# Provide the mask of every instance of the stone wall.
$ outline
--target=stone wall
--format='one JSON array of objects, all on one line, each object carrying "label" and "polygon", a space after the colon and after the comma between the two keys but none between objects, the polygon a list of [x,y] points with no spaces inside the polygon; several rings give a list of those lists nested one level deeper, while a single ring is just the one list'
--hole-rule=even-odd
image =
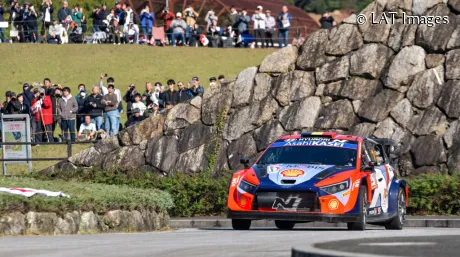
[{"label": "stone wall", "polygon": [[92,212],[79,212],[77,211],[66,213],[61,216],[55,213],[31,212],[24,214],[17,212],[0,215],[0,236],[31,235],[53,235],[76,234],[82,234],[108,232],[122,232],[151,231],[169,227],[169,217],[167,213],[157,213],[154,211],[140,210],[142,211],[129,211],[115,210],[107,212],[105,215],[98,215]]},{"label": "stone wall", "polygon": [[198,97],[189,103],[179,104],[162,116],[151,118],[134,127],[122,131],[119,136],[105,140],[69,159],[76,166],[126,170],[143,169],[169,174],[177,171],[192,172],[208,169],[216,171],[241,168],[238,159],[243,156],[254,158],[279,136],[297,131],[338,131],[342,133],[393,139],[399,143],[401,151],[399,169],[402,175],[436,172],[460,173],[460,125],[458,119],[460,115],[460,23],[456,14],[460,12],[460,0],[450,0],[447,4],[440,0],[377,0],[361,12],[370,20],[372,11],[377,15],[391,11],[449,17],[449,24],[433,26],[403,24],[400,18],[395,25],[356,25],[356,16],[350,17],[342,24],[330,30],[321,30],[311,35],[301,48],[288,47],[267,56],[259,67],[251,67],[241,72],[236,79],[230,80],[217,90],[207,90],[202,98]]}]

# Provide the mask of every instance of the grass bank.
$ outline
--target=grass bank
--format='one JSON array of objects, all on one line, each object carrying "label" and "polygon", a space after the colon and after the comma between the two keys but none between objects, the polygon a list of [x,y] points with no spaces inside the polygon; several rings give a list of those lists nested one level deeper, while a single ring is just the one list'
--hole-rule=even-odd
[{"label": "grass bank", "polygon": [[93,211],[97,213],[104,213],[111,210],[128,210],[145,209],[149,208],[157,210],[166,210],[171,208],[173,203],[169,194],[156,189],[145,189],[130,187],[123,185],[109,185],[87,182],[55,180],[38,180],[33,178],[27,177],[20,178],[16,177],[0,177],[0,187],[24,187],[54,191],[61,191],[69,195],[71,198],[61,197],[49,197],[37,195],[30,198],[4,193],[0,193],[0,214],[15,211],[25,212],[30,211],[62,213],[75,210],[86,211]]}]

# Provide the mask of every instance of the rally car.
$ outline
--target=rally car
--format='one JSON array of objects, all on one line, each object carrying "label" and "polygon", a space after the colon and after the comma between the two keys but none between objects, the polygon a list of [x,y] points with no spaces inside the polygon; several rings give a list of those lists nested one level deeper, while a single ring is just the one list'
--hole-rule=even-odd
[{"label": "rally car", "polygon": [[330,132],[309,132],[295,135],[282,136],[270,145],[251,167],[247,158],[239,160],[246,168],[235,173],[230,180],[228,195],[228,209],[227,216],[232,219],[232,227],[237,230],[246,230],[250,228],[252,220],[264,219],[273,220],[279,229],[292,229],[296,223],[317,221],[330,222],[346,222],[349,230],[365,230],[366,223],[384,226],[388,229],[402,229],[405,221],[406,208],[408,204],[408,186],[405,180],[399,179],[391,164],[390,154],[396,152],[396,144],[390,139],[375,139],[357,136],[343,135]]}]

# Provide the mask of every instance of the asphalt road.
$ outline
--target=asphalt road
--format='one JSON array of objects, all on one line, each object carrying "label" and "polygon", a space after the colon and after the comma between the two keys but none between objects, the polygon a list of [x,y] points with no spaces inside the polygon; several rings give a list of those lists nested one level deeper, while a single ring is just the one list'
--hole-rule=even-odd
[{"label": "asphalt road", "polygon": [[[59,236],[23,237],[6,237],[0,238],[0,256],[24,257],[29,256],[42,256],[46,257],[63,256],[69,257],[78,256],[109,256],[113,257],[124,256],[159,256],[163,257],[174,256],[198,256],[202,257],[213,256],[290,256],[292,247],[300,248],[310,245],[333,240],[342,240],[354,238],[391,237],[406,237],[423,235],[427,236],[440,235],[460,235],[460,229],[405,229],[401,231],[388,231],[380,228],[361,232],[357,231],[348,231],[342,228],[334,228],[296,229],[292,231],[282,231],[275,229],[258,228],[247,231],[234,231],[230,229],[210,229],[206,230],[192,229],[185,229],[173,231],[145,233],[87,235]],[[443,257],[438,253],[436,257]]]}]

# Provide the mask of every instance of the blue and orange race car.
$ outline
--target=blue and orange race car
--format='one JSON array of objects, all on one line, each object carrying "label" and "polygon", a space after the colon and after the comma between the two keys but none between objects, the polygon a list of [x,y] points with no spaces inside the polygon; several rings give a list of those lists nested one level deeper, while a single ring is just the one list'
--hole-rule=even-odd
[{"label": "blue and orange race car", "polygon": [[399,179],[391,165],[390,154],[396,153],[396,144],[390,139],[376,139],[325,132],[314,132],[280,137],[265,150],[255,164],[250,167],[248,159],[243,158],[239,161],[245,165],[245,169],[235,173],[230,182],[228,196],[228,218],[232,219],[233,229],[246,230],[250,228],[252,220],[266,219],[273,220],[279,229],[292,229],[296,223],[317,221],[332,222],[347,222],[349,230],[365,230],[366,223],[384,226],[388,229],[403,229],[408,199],[408,186],[406,181]]}]

